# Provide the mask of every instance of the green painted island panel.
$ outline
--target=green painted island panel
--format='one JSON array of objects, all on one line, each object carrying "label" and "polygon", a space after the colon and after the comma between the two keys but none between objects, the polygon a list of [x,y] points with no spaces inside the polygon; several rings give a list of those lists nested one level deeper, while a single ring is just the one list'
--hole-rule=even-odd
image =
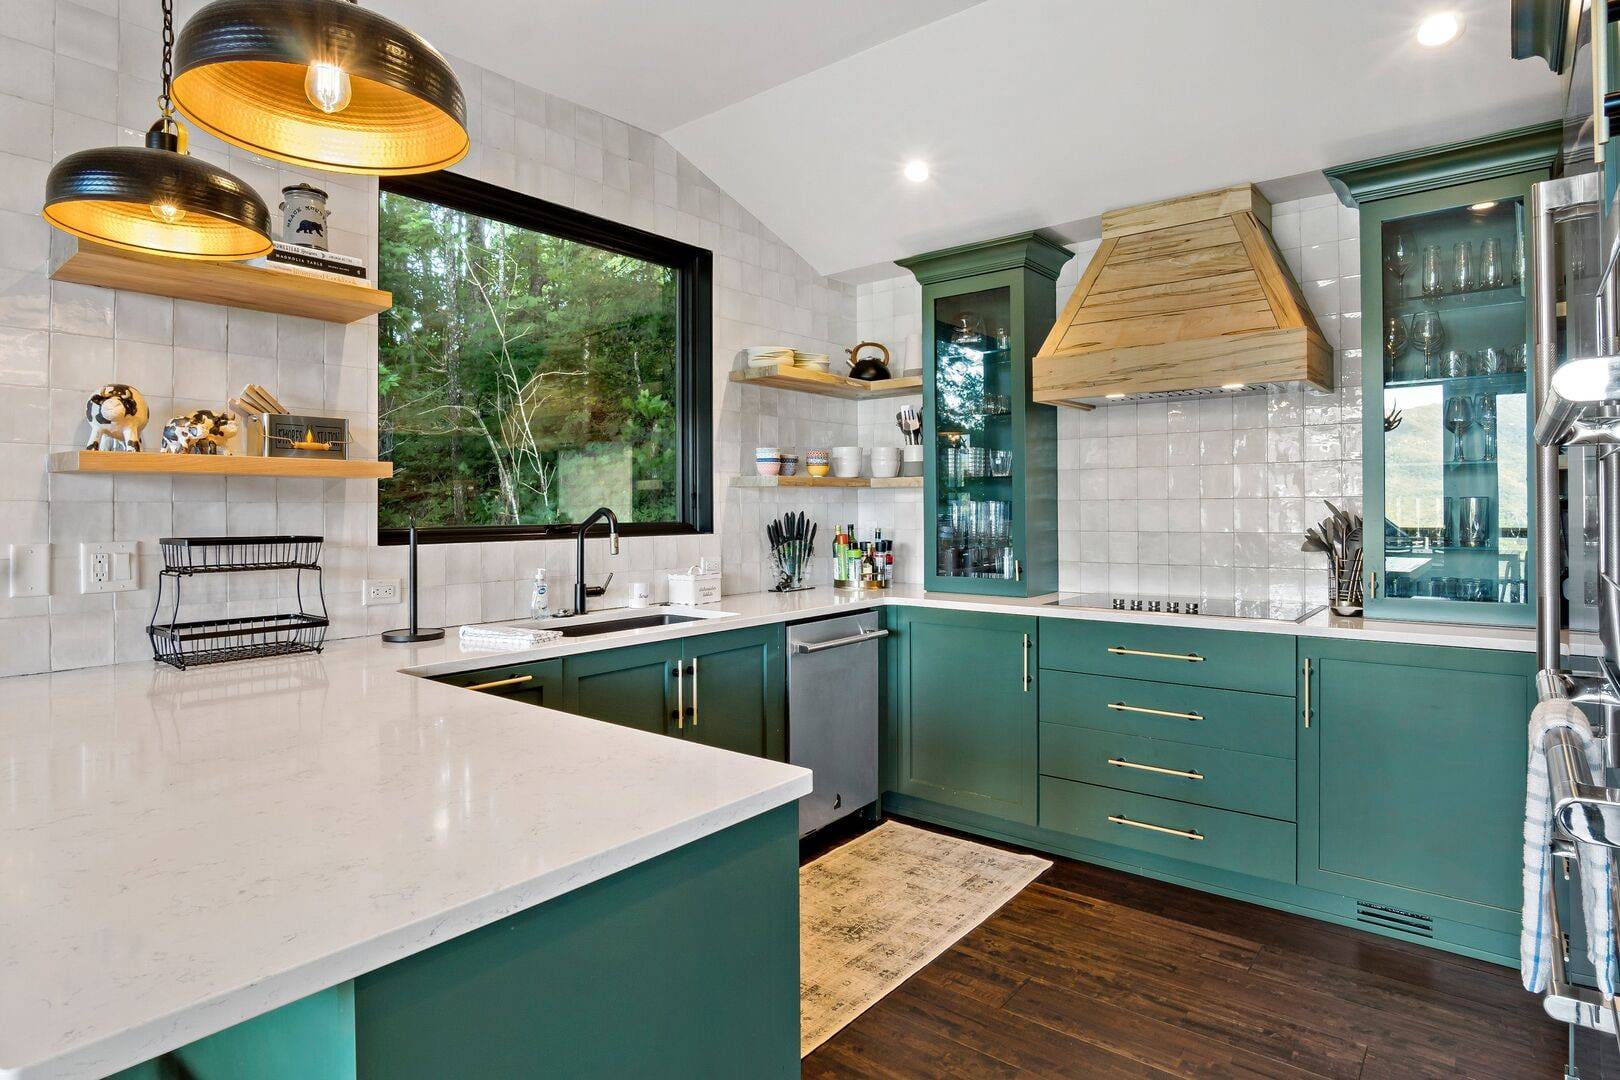
[{"label": "green painted island panel", "polygon": [[356,1080],[354,984],[346,981],[196,1041],[161,1057],[115,1074],[112,1080],[283,1080],[291,1076],[306,1080]]},{"label": "green painted island panel", "polygon": [[799,1076],[799,968],[797,807],[789,804],[356,979],[354,991],[360,1080],[443,1080],[448,1076],[500,1080],[565,1077],[575,1080],[621,1080],[628,1077],[701,1077],[716,1080],[769,1080]]}]

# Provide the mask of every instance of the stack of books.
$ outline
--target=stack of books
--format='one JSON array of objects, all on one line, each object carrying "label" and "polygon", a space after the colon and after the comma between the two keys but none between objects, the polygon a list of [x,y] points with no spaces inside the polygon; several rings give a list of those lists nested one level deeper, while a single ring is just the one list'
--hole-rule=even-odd
[{"label": "stack of books", "polygon": [[272,251],[264,257],[252,261],[251,265],[261,266],[319,277],[331,277],[352,281],[365,281],[367,277],[366,267],[360,259],[281,241],[274,241]]}]

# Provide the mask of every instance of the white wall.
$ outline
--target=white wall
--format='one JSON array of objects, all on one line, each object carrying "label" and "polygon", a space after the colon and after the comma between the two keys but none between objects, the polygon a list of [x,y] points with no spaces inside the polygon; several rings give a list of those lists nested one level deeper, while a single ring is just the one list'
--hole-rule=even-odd
[{"label": "white wall", "polygon": [[[0,583],[5,582],[7,544],[53,544],[53,596],[13,600],[0,584],[0,676],[146,658],[157,562],[153,541],[162,536],[303,532],[325,535],[326,594],[337,637],[373,633],[403,621],[403,607],[359,607],[361,578],[403,576],[404,550],[375,546],[375,483],[295,480],[47,475],[46,454],[83,445],[82,403],[90,390],[109,380],[131,381],[151,400],[154,436],[172,411],[219,406],[249,380],[272,387],[291,408],[349,416],[363,456],[375,454],[377,346],[373,323],[344,326],[47,281],[50,230],[37,215],[50,162],[81,148],[136,144],[156,113],[159,6],[115,0],[3,0],[0,16]],[[857,419],[852,403],[737,387],[726,380],[740,347],[770,341],[838,354],[855,339],[854,289],[820,276],[659,137],[452,58],[468,96],[475,150],[455,171],[706,247],[715,251],[716,535],[702,537],[630,539],[610,567],[601,542],[591,542],[592,579],[615,570],[612,604],[632,580],[650,581],[661,596],[664,572],[706,557],[725,561],[728,592],[759,588],[763,554],[761,521],[787,508],[808,508],[824,523],[858,515],[855,499],[817,493],[810,499],[728,488],[756,444],[831,445],[854,441]],[[422,559],[422,617],[437,624],[510,618],[524,610],[528,577],[544,562],[563,596],[572,578],[573,544],[553,542],[431,546]],[[287,169],[195,134],[192,151],[252,183],[274,208],[281,185],[309,179],[332,193],[333,248],[375,261],[376,205],[374,181]],[[76,585],[79,542],[114,539],[142,542],[143,589],[134,593],[80,597]],[[200,615],[265,611],[283,606],[286,582],[248,575],[187,587]],[[199,5],[181,2],[177,23]]]},{"label": "white wall", "polygon": [[[1358,214],[1328,195],[1273,206],[1273,235],[1336,355],[1337,390],[1328,393],[1306,388],[1196,402],[1112,405],[1089,412],[1059,408],[1060,588],[1065,591],[1113,591],[1190,595],[1326,599],[1326,569],[1299,551],[1304,528],[1327,514],[1322,499],[1361,509],[1361,376]],[[858,334],[901,350],[921,332],[921,295],[914,278],[907,274],[856,287]],[[1057,287],[1060,309],[1098,245],[1092,242],[1072,246],[1077,256],[1064,266]],[[892,412],[869,402],[862,405],[862,436],[883,441],[893,432]],[[911,529],[920,545],[923,510],[919,499],[914,522],[894,521],[903,536]]]}]

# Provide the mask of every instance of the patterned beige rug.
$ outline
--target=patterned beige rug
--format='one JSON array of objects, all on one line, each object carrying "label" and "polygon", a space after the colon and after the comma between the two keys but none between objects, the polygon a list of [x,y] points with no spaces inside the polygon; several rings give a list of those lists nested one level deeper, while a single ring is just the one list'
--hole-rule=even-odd
[{"label": "patterned beige rug", "polygon": [[801,1057],[808,1054],[978,925],[1053,864],[1037,857],[1013,853],[887,821],[875,829],[803,866],[800,872],[801,963]]}]

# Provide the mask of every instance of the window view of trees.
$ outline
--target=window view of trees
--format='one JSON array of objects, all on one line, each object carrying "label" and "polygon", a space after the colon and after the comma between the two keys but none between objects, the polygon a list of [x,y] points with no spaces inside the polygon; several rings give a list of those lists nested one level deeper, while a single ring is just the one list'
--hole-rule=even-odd
[{"label": "window view of trees", "polygon": [[380,456],[395,463],[394,479],[380,486],[379,528],[425,527],[543,525],[577,522],[601,505],[612,507],[624,522],[678,521],[677,271],[673,268],[385,191],[379,203],[379,286],[393,293],[394,307],[381,317],[379,332]]}]

